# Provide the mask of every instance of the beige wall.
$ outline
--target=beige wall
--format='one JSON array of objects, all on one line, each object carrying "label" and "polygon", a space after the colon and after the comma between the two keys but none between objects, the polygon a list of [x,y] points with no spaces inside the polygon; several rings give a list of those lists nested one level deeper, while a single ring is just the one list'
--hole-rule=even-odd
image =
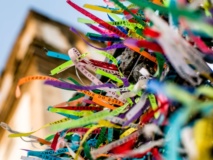
[{"label": "beige wall", "polygon": [[[105,58],[101,55],[96,53],[92,47],[88,47],[81,39],[69,31],[69,27],[49,19],[32,11],[30,12],[21,32],[17,39],[7,63],[4,74],[1,78],[0,85],[0,119],[3,119],[13,129],[22,132],[28,132],[39,128],[45,124],[62,118],[62,116],[47,111],[48,106],[57,104],[66,101],[71,98],[74,92],[59,89],[44,85],[42,81],[36,81],[30,82],[21,86],[22,96],[16,100],[14,97],[15,88],[19,79],[29,75],[48,75],[50,70],[58,66],[53,62],[58,62],[58,61],[45,58],[45,53],[39,53],[35,55],[34,51],[37,47],[38,43],[41,45],[47,46],[56,51],[58,50],[62,53],[66,53],[71,46],[77,47],[82,53],[89,52],[88,57],[101,60]],[[19,149],[30,149],[38,150],[42,147],[36,144],[34,149],[32,143],[27,143],[18,138],[8,138],[9,133],[0,129],[0,160],[16,160],[20,159],[21,155],[25,155],[27,154]],[[48,128],[40,130],[33,135],[43,138],[52,132]],[[68,72],[68,75],[72,76],[77,80],[75,74],[75,70],[69,70],[73,72]],[[83,80],[88,85],[90,84],[89,80],[85,79]],[[45,73],[40,70],[39,67],[44,69]],[[51,64],[51,67],[47,64]]]},{"label": "beige wall", "polygon": [[[74,93],[75,92],[58,89],[50,86],[44,85],[44,81],[33,81],[26,84],[21,87],[21,91],[22,93],[20,98],[16,99],[17,103],[14,103],[18,105],[12,108],[15,110],[11,110],[8,125],[13,129],[22,132],[27,132],[38,129],[45,124],[58,120],[64,117],[57,114],[48,112],[47,110],[48,106],[60,103],[66,101],[71,98]],[[4,131],[1,139],[0,146],[0,160],[13,160],[20,159],[21,155],[26,155],[26,152],[19,149],[35,149],[31,143],[27,143],[23,141],[19,138],[8,138],[9,133]],[[33,61],[30,66],[28,71],[26,75],[43,75],[39,73],[35,64],[34,65],[35,61]],[[51,133],[50,129],[46,128],[39,131],[34,134],[39,137],[43,138]],[[43,148],[37,144],[35,146],[39,149]]]}]

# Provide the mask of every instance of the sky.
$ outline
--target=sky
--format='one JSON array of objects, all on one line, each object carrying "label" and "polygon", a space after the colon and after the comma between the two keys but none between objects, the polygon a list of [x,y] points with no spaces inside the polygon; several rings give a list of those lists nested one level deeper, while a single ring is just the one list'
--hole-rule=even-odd
[{"label": "sky", "polygon": [[[77,28],[83,32],[88,32],[89,28],[77,22],[77,18],[80,17],[85,17],[80,13],[79,13],[74,9],[66,3],[66,0],[20,0],[16,1],[6,0],[0,0],[0,56],[0,74],[3,69],[7,61],[7,59],[13,47],[13,45],[22,27],[26,17],[30,9],[33,9],[55,20],[60,22]],[[86,0],[74,0],[72,1],[81,6],[84,4],[89,2],[91,4],[102,5],[104,4],[102,0],[94,0],[90,1]],[[95,11],[91,13],[94,13],[102,17],[106,18],[106,14]]]}]

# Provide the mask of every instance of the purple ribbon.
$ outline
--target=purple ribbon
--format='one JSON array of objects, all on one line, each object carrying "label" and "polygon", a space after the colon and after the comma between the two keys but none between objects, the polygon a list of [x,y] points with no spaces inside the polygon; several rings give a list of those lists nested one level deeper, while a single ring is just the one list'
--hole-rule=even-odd
[{"label": "purple ribbon", "polygon": [[66,82],[56,81],[48,80],[43,83],[49,85],[50,85],[55,87],[69,90],[93,90],[99,88],[107,87],[116,88],[113,84],[108,84],[110,83],[100,85],[90,86],[80,86],[72,84]]},{"label": "purple ribbon", "polygon": [[79,34],[77,30],[76,30],[72,27],[69,29],[76,34],[88,45],[99,50],[109,50],[119,48],[126,48],[126,46],[125,45],[121,43],[112,45],[105,48],[102,48],[96,47],[92,45]]},{"label": "purple ribbon", "polygon": [[[133,121],[139,118],[144,111],[149,107],[149,102],[147,99],[142,109],[137,113],[129,120],[124,123],[123,126],[127,126],[129,124]],[[133,110],[136,105],[133,107],[132,108]]]},{"label": "purple ribbon", "polygon": [[127,78],[121,78],[121,80],[122,80],[125,87],[128,87],[130,84]]}]

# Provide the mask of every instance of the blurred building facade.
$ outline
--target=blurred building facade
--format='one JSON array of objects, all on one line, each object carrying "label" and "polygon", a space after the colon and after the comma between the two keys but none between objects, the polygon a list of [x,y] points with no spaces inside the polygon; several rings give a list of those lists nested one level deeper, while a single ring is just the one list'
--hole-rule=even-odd
[{"label": "blurred building facade", "polygon": [[[37,129],[45,124],[62,118],[61,116],[47,111],[48,106],[57,104],[65,101],[72,97],[74,93],[70,91],[63,91],[59,89],[44,85],[42,81],[36,80],[28,83],[21,86],[21,97],[16,98],[15,95],[16,86],[20,78],[31,75],[50,75],[50,70],[65,62],[62,60],[56,59],[46,56],[44,48],[61,53],[67,53],[68,49],[72,47],[75,47],[83,53],[90,51],[94,53],[91,47],[89,47],[77,36],[70,31],[68,26],[65,25],[50,19],[34,11],[30,11],[28,15],[21,31],[14,45],[4,70],[1,76],[0,87],[0,122],[6,122],[12,129],[22,132],[28,132]],[[0,128],[0,159],[5,160],[11,160],[20,159],[20,155],[27,155],[19,149],[28,149],[33,147],[32,144],[24,142],[19,138],[8,138],[9,133]],[[53,77],[62,78],[71,77],[77,80],[74,66],[64,72]],[[47,129],[40,130],[35,135],[39,137],[43,137],[51,132]],[[86,84],[90,84],[91,83],[80,74]],[[92,57],[96,59],[103,59],[103,57],[98,57],[91,54]],[[93,45],[99,45],[98,43]]]}]

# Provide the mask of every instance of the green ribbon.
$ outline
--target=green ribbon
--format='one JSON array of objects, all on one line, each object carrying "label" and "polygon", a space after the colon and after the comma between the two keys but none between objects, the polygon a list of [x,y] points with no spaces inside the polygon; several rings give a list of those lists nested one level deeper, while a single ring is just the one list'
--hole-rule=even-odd
[{"label": "green ribbon", "polygon": [[98,148],[106,139],[105,135],[106,133],[107,128],[105,127],[104,126],[101,130],[100,135],[99,133],[98,139],[96,144],[96,148]]},{"label": "green ribbon", "polygon": [[160,53],[155,53],[157,62],[157,70],[154,76],[155,77],[160,78],[161,74],[162,74],[165,60],[162,54]]},{"label": "green ribbon", "polygon": [[[164,14],[168,14],[170,13],[175,16],[177,17],[181,16],[185,16],[184,17],[196,20],[202,18],[201,14],[199,13],[197,13],[193,11],[180,8],[173,7],[169,8],[155,4],[151,2],[147,1],[130,0],[127,0],[134,4],[138,6],[143,9],[146,8],[150,8],[154,10],[158,10],[160,12]],[[111,0],[113,1],[115,0]]]}]

